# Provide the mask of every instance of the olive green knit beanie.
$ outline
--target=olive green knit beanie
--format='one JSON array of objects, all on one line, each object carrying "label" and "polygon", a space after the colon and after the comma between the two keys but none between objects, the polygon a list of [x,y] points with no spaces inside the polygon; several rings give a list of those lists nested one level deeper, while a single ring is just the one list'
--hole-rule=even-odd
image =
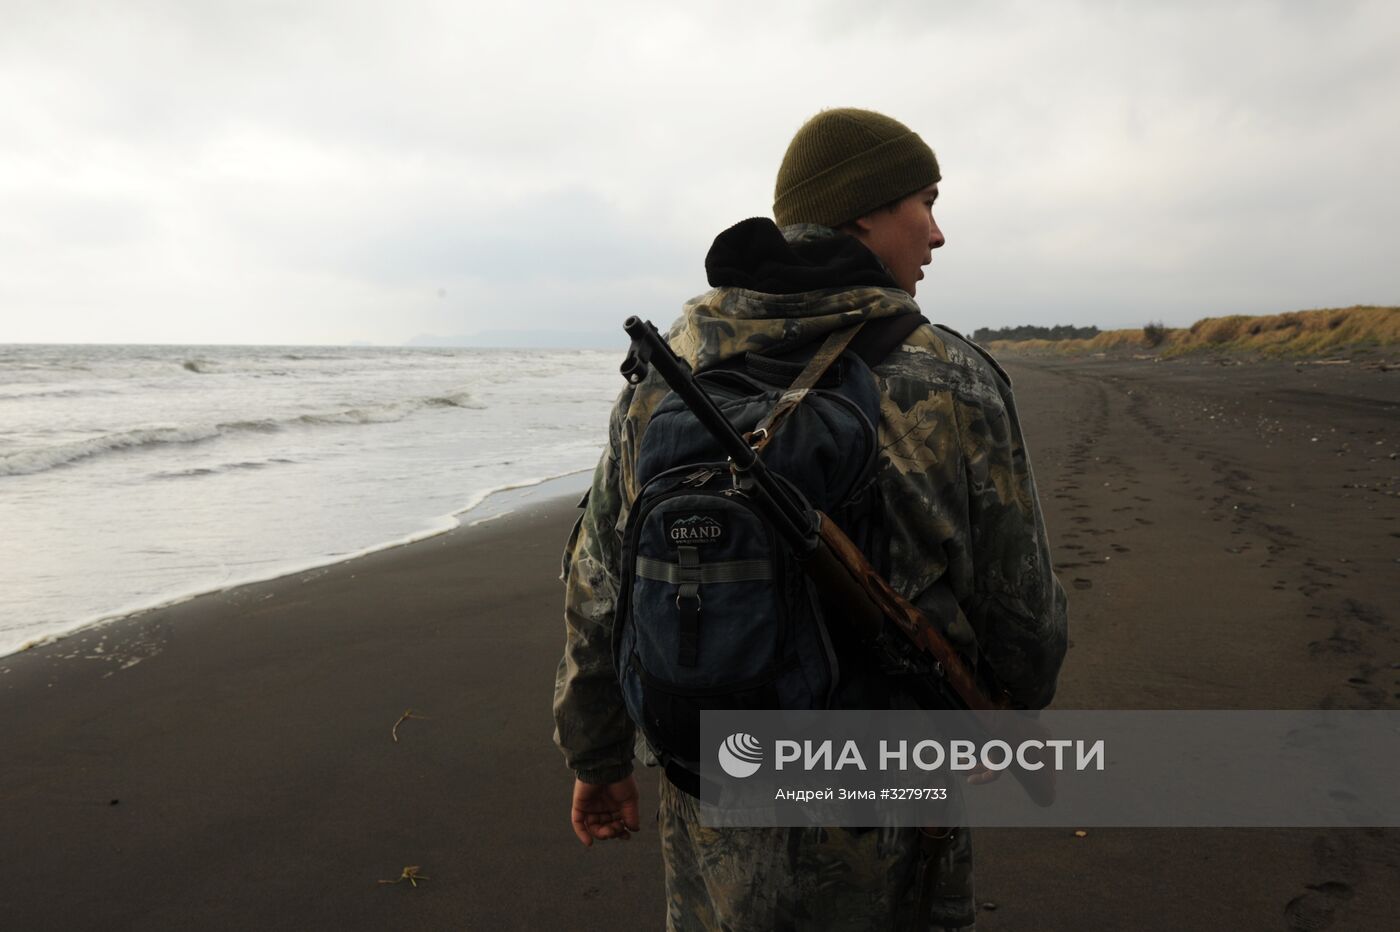
[{"label": "olive green knit beanie", "polygon": [[919,136],[899,121],[872,111],[849,108],[825,110],[808,120],[795,134],[783,158],[775,186],[774,214],[778,225],[806,222],[836,227],[941,180],[935,154]]}]

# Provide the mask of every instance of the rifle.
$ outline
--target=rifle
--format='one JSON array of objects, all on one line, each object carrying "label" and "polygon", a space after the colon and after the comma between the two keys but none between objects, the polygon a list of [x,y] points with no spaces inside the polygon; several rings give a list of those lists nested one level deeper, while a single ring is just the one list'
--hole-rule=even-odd
[{"label": "rifle", "polygon": [[[623,325],[632,342],[620,372],[632,384],[640,383],[652,366],[727,454],[738,485],[763,506],[811,579],[828,616],[845,618],[859,633],[861,641],[880,654],[891,668],[923,675],[906,678],[921,705],[934,708],[947,705],[949,699],[984,722],[1012,706],[1003,690],[994,699],[985,694],[969,665],[921,610],[893,589],[843,531],[823,513],[799,503],[765,465],[755,449],[739,433],[697,383],[688,364],[672,351],[651,322],[630,316]],[[1053,771],[1027,771],[1017,768],[1012,771],[1034,801],[1043,806],[1054,800]],[[1003,735],[1015,730],[1020,738],[1044,738],[1046,734],[1039,724],[1022,716],[999,716],[996,729]]]}]

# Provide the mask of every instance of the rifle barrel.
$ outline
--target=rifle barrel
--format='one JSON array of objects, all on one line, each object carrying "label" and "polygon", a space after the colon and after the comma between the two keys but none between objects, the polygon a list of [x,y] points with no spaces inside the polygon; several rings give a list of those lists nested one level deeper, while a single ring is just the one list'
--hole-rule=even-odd
[{"label": "rifle barrel", "polygon": [[623,373],[632,381],[634,374],[639,381],[645,372],[633,362],[633,354],[656,369],[668,385],[682,400],[729,458],[735,469],[752,477],[756,490],[773,506],[773,519],[799,553],[809,553],[817,544],[814,515],[791,497],[787,489],[768,472],[763,462],[694,379],[689,366],[672,351],[653,324],[634,316],[624,321],[624,329],[633,340],[632,351],[623,367]]},{"label": "rifle barrel", "polygon": [[709,432],[720,444],[724,452],[740,470],[750,469],[758,457],[708,396],[694,382],[690,369],[664,342],[653,324],[634,316],[627,319],[623,327],[633,340],[633,348],[643,348],[643,359],[658,370],[672,391],[676,392]]}]

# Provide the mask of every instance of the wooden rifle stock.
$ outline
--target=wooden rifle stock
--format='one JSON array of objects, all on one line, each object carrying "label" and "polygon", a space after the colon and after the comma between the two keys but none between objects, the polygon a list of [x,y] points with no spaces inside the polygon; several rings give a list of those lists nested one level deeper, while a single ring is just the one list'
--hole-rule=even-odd
[{"label": "wooden rifle stock", "polygon": [[[818,512],[820,544],[802,564],[811,579],[829,620],[841,619],[854,626],[868,645],[879,641],[887,622],[932,665],[932,670],[979,722],[982,731],[1017,747],[1027,740],[1043,740],[1050,736],[1039,722],[1011,708],[1011,702],[1004,692],[993,701],[980,687],[972,670],[939,630],[913,602],[896,592],[833,520]],[[1054,771],[1011,767],[1012,774],[1037,806],[1048,806],[1054,802]]]},{"label": "wooden rifle stock", "polygon": [[978,711],[1010,708],[1007,700],[993,701],[984,694],[971,670],[958,652],[924,614],[907,599],[894,590],[839,527],[825,515],[820,513],[819,533],[821,544],[805,563],[828,615],[844,618],[857,627],[866,642],[876,640],[887,620],[920,652],[933,662],[935,672],[942,677],[967,709]]},{"label": "wooden rifle stock", "polygon": [[[1039,722],[1011,709],[1009,697],[989,698],[980,687],[972,670],[939,630],[914,604],[894,590],[835,523],[818,511],[820,544],[802,564],[816,587],[828,619],[841,618],[857,628],[866,643],[878,641],[887,621],[921,654],[933,663],[933,671],[977,719],[985,732],[1016,748],[1026,741],[1043,741],[1050,735]],[[1016,765],[1009,769],[1033,801],[1042,807],[1052,804],[1055,798],[1055,778],[1053,769],[1028,770]]]}]

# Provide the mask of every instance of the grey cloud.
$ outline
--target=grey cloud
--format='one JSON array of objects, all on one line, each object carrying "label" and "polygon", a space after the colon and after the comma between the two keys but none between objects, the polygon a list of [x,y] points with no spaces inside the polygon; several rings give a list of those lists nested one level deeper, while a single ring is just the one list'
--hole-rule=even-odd
[{"label": "grey cloud", "polygon": [[945,176],[939,217],[950,239],[920,289],[926,309],[962,328],[1038,321],[1133,326],[1149,316],[1187,323],[1207,314],[1400,299],[1393,224],[1400,200],[1392,169],[1400,138],[1391,110],[1400,90],[1400,63],[1391,48],[1400,13],[1389,3],[936,3],[708,4],[670,9],[542,3],[518,12],[496,4],[143,2],[107,5],[8,3],[0,91],[1,295],[37,313],[0,327],[0,339],[62,339],[65,333],[178,332],[183,339],[399,341],[417,332],[466,333],[508,307],[544,327],[609,328],[619,306],[665,318],[704,284],[701,264],[711,236],[732,221],[768,210],[774,170],[793,129],[822,106],[882,108],[918,129],[937,149]]}]

